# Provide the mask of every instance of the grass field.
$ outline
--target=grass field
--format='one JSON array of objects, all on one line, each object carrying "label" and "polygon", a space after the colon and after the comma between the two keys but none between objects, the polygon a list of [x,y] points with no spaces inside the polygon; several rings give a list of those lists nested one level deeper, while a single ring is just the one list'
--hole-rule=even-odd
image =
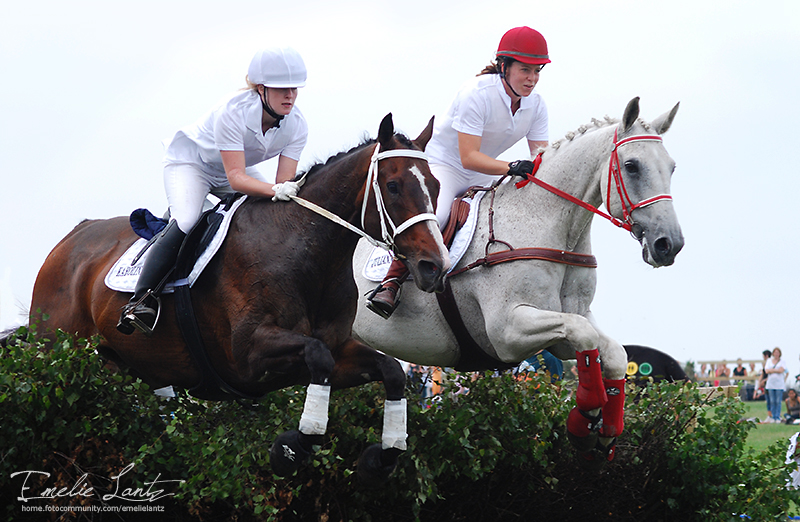
[{"label": "grass field", "polygon": [[[762,451],[775,442],[782,442],[788,450],[789,438],[800,430],[800,425],[770,424],[759,424],[749,435],[747,441],[747,446],[752,448],[757,451]],[[763,420],[767,417],[766,403],[762,401],[743,402],[748,410],[745,414],[745,418],[749,418],[756,417]],[[782,412],[785,413],[785,406]]]},{"label": "grass field", "polygon": [[[800,425],[772,424],[759,424],[755,429],[751,431],[746,442],[748,447],[753,449],[758,452],[762,451],[771,445],[777,442],[786,450],[788,450],[789,442],[789,438],[800,430]],[[745,414],[745,418],[749,418],[756,417],[763,420],[767,417],[766,403],[763,401],[744,402],[747,409]],[[794,519],[800,518],[800,500],[797,500],[794,506],[791,506],[787,514]],[[785,404],[782,410],[782,414],[785,413]]]}]

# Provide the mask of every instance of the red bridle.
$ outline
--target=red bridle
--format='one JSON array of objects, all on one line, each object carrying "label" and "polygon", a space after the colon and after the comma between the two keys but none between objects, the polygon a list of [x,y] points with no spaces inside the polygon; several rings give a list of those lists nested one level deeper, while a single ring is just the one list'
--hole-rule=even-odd
[{"label": "red bridle", "polygon": [[613,178],[622,206],[623,220],[618,219],[583,201],[535,177],[542,160],[542,151],[534,158],[534,167],[532,173],[525,179],[515,184],[517,188],[521,188],[529,182],[533,182],[544,189],[609,220],[613,224],[628,231],[632,231],[634,222],[631,217],[632,211],[652,204],[662,200],[672,200],[672,196],[668,194],[660,194],[646,199],[634,204],[628,195],[621,172],[617,150],[623,145],[635,141],[653,141],[662,142],[662,137],[655,135],[637,135],[617,141],[617,130],[614,132],[614,148],[612,149],[609,166],[609,177],[606,198],[606,202],[610,202],[611,190],[611,183]]}]

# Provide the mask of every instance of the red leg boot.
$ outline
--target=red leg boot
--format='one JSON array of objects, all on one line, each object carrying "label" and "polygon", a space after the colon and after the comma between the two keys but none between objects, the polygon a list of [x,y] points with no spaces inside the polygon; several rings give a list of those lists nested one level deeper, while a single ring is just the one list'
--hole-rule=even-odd
[{"label": "red leg boot", "polygon": [[394,259],[384,279],[372,293],[367,297],[367,308],[386,319],[390,317],[398,305],[399,301],[400,286],[409,277],[409,272],[402,260]]},{"label": "red leg boot", "polygon": [[608,399],[602,378],[599,351],[595,349],[582,352],[576,352],[578,376],[579,382],[576,394],[576,407],[571,411],[567,421],[568,437],[572,444],[581,452],[589,452],[595,448],[601,423],[602,414],[599,412],[593,415],[589,411],[601,409],[608,401]]},{"label": "red leg boot", "polygon": [[603,407],[602,411],[603,423],[600,433],[600,437],[605,438],[609,438],[612,440],[606,445],[602,445],[606,452],[606,457],[608,461],[612,460],[614,456],[616,438],[623,432],[624,424],[625,378],[617,380],[605,379],[603,380],[608,398],[608,402]]}]

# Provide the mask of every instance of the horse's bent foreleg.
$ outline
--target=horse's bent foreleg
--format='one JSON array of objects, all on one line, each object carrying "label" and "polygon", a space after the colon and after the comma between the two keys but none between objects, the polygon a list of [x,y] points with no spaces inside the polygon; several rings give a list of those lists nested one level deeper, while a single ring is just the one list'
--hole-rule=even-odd
[{"label": "horse's bent foreleg", "polygon": [[304,408],[300,421],[300,434],[312,436],[322,436],[326,431],[328,416],[328,408],[331,388],[330,379],[335,363],[330,351],[322,342],[312,338],[305,348],[305,360],[311,374],[311,382],[308,387]]},{"label": "horse's bent foreleg", "polygon": [[565,342],[569,343],[575,351],[578,362],[579,385],[575,400],[579,409],[589,413],[592,417],[596,417],[607,400],[603,384],[599,350],[601,337],[590,321],[580,315],[543,310],[527,305],[519,305],[512,310],[505,320],[499,319],[492,324],[487,323],[487,331],[499,357],[505,362],[519,362],[537,350]]},{"label": "horse's bent foreleg", "polygon": [[602,408],[603,425],[600,431],[599,448],[606,456],[607,460],[613,459],[616,439],[624,430],[625,373],[627,365],[627,354],[624,348],[618,342],[602,333],[597,326],[593,315],[589,312],[586,317],[600,335],[600,355],[603,362],[604,385],[609,400]]},{"label": "horse's bent foreleg", "polygon": [[487,320],[487,331],[500,358],[507,362],[517,362],[525,358],[531,351],[567,343],[575,350],[579,382],[576,394],[576,406],[570,413],[567,423],[568,435],[574,446],[584,454],[595,450],[602,423],[602,409],[608,402],[608,397],[603,379],[600,352],[601,336],[588,319],[580,315],[543,310],[527,305],[518,305],[504,318],[495,317],[496,321],[491,323]]},{"label": "horse's bent foreleg", "polygon": [[492,316],[486,316],[486,331],[499,359],[508,363],[518,363],[541,349],[563,342],[568,342],[577,353],[599,348],[599,337],[597,332],[587,319],[579,315],[544,310],[528,305],[518,305],[510,311],[499,310]]},{"label": "horse's bent foreleg", "polygon": [[286,432],[277,437],[269,452],[273,471],[280,476],[285,476],[294,472],[310,455],[314,445],[321,445],[327,428],[329,403],[331,386],[330,379],[335,363],[328,347],[318,339],[307,338],[304,350],[305,361],[311,375],[311,382],[308,386],[304,407],[299,424],[299,429]]},{"label": "horse's bent foreleg", "polygon": [[399,454],[407,449],[407,403],[404,395],[406,376],[399,361],[374,350],[351,338],[347,343],[334,352],[337,361],[332,378],[335,388],[355,385],[376,380],[382,380],[386,391],[382,437],[382,442],[368,447],[361,455],[358,466],[359,479],[366,484],[380,484],[386,481],[395,468]]}]

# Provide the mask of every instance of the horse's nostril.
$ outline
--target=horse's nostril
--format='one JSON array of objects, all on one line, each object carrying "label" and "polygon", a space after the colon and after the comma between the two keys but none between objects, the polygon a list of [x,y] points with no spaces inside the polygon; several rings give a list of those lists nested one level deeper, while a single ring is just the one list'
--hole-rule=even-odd
[{"label": "horse's nostril", "polygon": [[672,248],[672,242],[667,237],[663,237],[656,240],[654,244],[654,248],[659,254],[664,255],[668,255]]},{"label": "horse's nostril", "polygon": [[418,268],[421,274],[428,277],[434,278],[438,275],[441,270],[437,265],[431,262],[427,261],[419,261]]}]

